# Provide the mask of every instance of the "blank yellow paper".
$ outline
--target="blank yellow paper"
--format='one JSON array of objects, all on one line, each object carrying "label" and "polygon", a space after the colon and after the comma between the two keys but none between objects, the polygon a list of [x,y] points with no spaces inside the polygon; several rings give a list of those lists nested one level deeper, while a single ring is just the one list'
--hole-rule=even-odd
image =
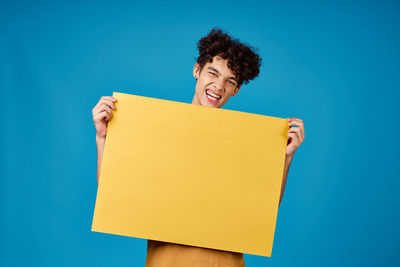
[{"label": "blank yellow paper", "polygon": [[282,180],[289,122],[285,119],[144,97],[118,93],[112,95],[118,99],[117,108],[109,124],[105,146],[92,228],[93,231],[182,244],[266,256],[271,256],[272,247]]}]

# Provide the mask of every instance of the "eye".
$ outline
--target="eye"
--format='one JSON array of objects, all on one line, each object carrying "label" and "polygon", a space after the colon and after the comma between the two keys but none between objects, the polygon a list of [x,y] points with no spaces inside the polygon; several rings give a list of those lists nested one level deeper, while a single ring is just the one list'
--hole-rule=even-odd
[{"label": "eye", "polygon": [[228,79],[228,83],[231,85],[235,85],[235,83],[233,81],[229,80]]},{"label": "eye", "polygon": [[216,76],[216,73],[210,72],[208,73],[211,74],[211,75]]}]

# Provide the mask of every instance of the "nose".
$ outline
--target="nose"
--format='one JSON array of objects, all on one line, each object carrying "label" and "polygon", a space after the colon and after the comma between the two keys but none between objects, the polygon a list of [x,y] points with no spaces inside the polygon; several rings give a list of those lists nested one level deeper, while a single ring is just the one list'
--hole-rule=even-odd
[{"label": "nose", "polygon": [[216,93],[218,93],[222,91],[223,91],[224,87],[224,83],[223,78],[221,78],[217,79],[214,83],[214,86],[213,86]]}]

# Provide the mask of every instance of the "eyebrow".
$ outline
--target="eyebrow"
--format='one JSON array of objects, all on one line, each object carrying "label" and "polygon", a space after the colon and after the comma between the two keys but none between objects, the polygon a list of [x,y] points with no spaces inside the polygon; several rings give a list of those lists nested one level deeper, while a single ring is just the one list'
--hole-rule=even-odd
[{"label": "eyebrow", "polygon": [[[220,72],[216,69],[212,67],[209,67],[206,69],[211,70],[217,73],[218,74],[220,74]],[[232,79],[236,82],[237,82],[236,78],[233,76],[232,76],[227,79]]]}]

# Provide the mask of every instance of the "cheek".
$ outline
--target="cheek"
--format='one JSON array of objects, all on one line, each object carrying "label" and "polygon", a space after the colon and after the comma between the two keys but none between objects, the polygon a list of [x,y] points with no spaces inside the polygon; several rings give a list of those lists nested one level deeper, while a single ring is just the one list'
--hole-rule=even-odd
[{"label": "cheek", "polygon": [[196,91],[200,92],[202,89],[202,84],[200,80],[199,79],[196,83],[195,90],[196,88]]},{"label": "cheek", "polygon": [[224,104],[228,101],[231,95],[228,94],[224,96],[223,101]]},{"label": "cheek", "polygon": [[200,78],[197,80],[197,84],[199,88],[202,88],[203,87],[205,83],[204,79]]},{"label": "cheek", "polygon": [[234,93],[236,91],[233,89],[229,90],[227,92],[227,97],[231,97]]}]

